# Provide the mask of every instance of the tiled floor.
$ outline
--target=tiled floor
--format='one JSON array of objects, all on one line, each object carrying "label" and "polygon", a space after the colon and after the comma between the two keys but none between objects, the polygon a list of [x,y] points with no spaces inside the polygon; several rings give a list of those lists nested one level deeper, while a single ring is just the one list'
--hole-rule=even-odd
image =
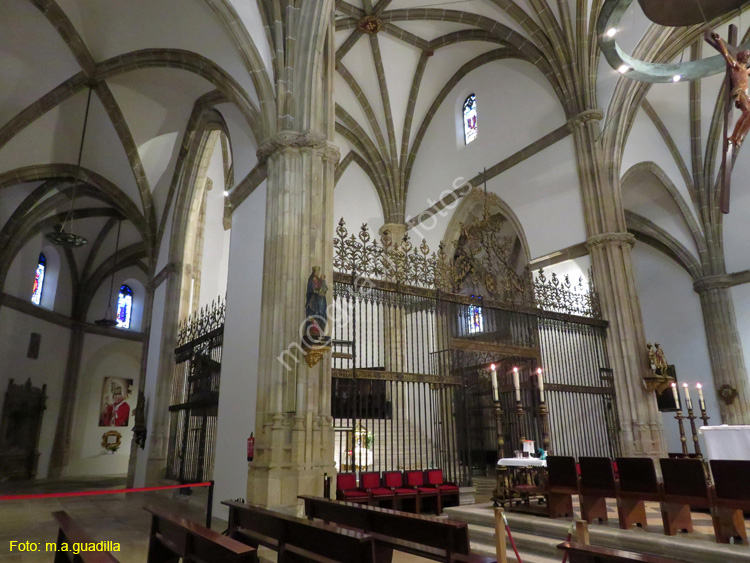
[{"label": "tiled floor", "polygon": [[[144,505],[155,504],[174,511],[184,517],[205,524],[206,491],[196,490],[192,496],[177,495],[172,491],[61,498],[0,501],[0,562],[47,563],[53,561],[53,554],[44,552],[28,553],[10,552],[10,540],[39,542],[43,551],[46,542],[55,542],[57,537],[57,526],[51,512],[63,510],[76,519],[95,541],[111,541],[120,543],[121,551],[113,554],[121,563],[144,563],[146,559],[150,521],[148,513],[143,510]],[[80,480],[39,481],[27,484],[0,483],[0,495],[125,488],[124,479],[111,479],[101,480]],[[424,560],[410,555],[398,553],[394,555],[393,563],[410,563]],[[214,518],[212,528],[220,532],[226,529],[226,522]]]}]

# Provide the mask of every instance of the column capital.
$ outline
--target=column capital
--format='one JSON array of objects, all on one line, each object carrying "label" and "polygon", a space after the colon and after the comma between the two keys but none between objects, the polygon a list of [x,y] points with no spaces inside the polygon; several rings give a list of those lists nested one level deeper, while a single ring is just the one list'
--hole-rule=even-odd
[{"label": "column capital", "polygon": [[602,111],[598,109],[591,109],[583,111],[569,119],[566,124],[567,128],[572,131],[586,124],[591,121],[599,121],[603,119],[604,115]]},{"label": "column capital", "polygon": [[298,131],[285,130],[279,132],[263,141],[256,152],[259,164],[264,165],[270,156],[277,151],[290,149],[297,150],[305,148],[321,151],[324,159],[335,164],[340,160],[340,149],[335,145],[329,142],[325,135],[309,131],[300,132]]},{"label": "column capital", "polygon": [[625,232],[609,232],[592,235],[586,239],[586,247],[590,250],[597,246],[612,245],[622,246],[626,245],[632,248],[635,243],[635,238],[632,234]]},{"label": "column capital", "polygon": [[693,285],[694,291],[699,293],[713,289],[724,289],[729,288],[735,285],[731,275],[727,274],[715,275],[705,276],[694,281]]}]

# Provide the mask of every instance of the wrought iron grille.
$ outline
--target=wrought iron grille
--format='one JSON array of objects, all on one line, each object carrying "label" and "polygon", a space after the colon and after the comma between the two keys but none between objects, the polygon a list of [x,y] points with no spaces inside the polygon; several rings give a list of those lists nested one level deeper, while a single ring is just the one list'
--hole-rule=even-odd
[{"label": "wrought iron grille", "polygon": [[175,368],[173,379],[170,412],[170,426],[166,478],[184,482],[201,482],[212,478],[213,471],[224,325],[226,303],[220,299],[191,316],[178,327],[178,345],[175,351]]}]

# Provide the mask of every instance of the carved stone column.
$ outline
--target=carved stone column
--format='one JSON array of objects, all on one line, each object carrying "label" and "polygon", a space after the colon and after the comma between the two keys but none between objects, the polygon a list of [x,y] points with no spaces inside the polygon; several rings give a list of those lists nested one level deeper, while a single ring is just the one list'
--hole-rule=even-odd
[{"label": "carved stone column", "polygon": [[[706,277],[694,283],[694,288],[700,297],[711,365],[714,387],[717,391],[717,396],[721,417],[721,424],[750,424],[750,386],[737,324],[734,306],[730,288],[731,284],[729,277],[720,275]],[[724,385],[725,394],[732,394],[730,405],[723,399],[721,390]]]},{"label": "carved stone column", "polygon": [[654,394],[645,388],[643,377],[648,371],[645,334],[632,266],[631,249],[635,239],[627,231],[619,188],[610,181],[605,171],[604,155],[597,141],[599,134],[598,122],[603,115],[597,110],[589,110],[578,115],[569,124],[573,132],[587,233],[587,243],[591,256],[595,285],[600,297],[604,317],[609,323],[607,344],[614,377],[621,430],[620,438],[623,455],[661,455],[666,452],[663,440],[661,416],[658,410]]},{"label": "carved stone column", "polygon": [[[335,164],[339,158],[339,152],[323,135],[307,132],[284,131],[263,143],[258,151],[259,161],[267,167],[267,188],[265,246],[256,418],[256,458],[249,466],[247,498],[249,502],[292,511],[296,509],[298,494],[323,495],[323,473],[334,473],[332,419],[330,415],[331,389],[330,355],[325,356],[313,367],[308,367],[301,343],[305,314],[305,300],[307,280],[313,266],[320,266],[332,286],[333,185]],[[329,291],[328,300],[330,306],[332,297]]]}]

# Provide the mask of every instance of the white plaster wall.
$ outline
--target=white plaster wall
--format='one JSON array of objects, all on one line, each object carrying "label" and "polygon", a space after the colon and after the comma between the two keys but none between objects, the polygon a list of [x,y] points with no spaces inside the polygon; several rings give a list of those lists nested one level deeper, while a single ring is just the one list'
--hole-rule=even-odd
[{"label": "white plaster wall", "polygon": [[750,284],[744,284],[731,288],[732,297],[734,304],[738,331],[741,339],[746,368],[750,368]]},{"label": "white plaster wall", "polygon": [[384,222],[384,216],[376,190],[368,176],[356,163],[352,162],[340,178],[334,192],[334,217],[335,227],[337,227],[339,219],[344,218],[346,227],[350,234],[357,234],[362,224],[367,222],[371,234],[376,235]]},{"label": "white plaster wall", "polygon": [[[67,471],[67,475],[123,475],[127,474],[132,438],[131,428],[134,424],[134,413],[137,403],[142,344],[138,342],[128,341],[97,335],[85,335],[77,394],[72,439],[71,461]],[[103,385],[105,377],[114,377],[133,380],[132,393],[124,400],[130,405],[130,417],[126,427],[99,427],[99,421]],[[102,435],[109,430],[117,430],[122,436],[122,446],[113,454],[107,453],[101,448]]]},{"label": "white plaster wall", "polygon": [[147,437],[145,448],[137,450],[137,456],[135,468],[134,485],[138,487],[145,485],[147,464],[153,431],[154,411],[154,398],[156,394],[156,388],[159,366],[160,350],[162,338],[165,307],[165,302],[167,282],[165,282],[154,289],[151,330],[149,336],[149,351],[147,360],[145,384],[143,389],[146,403],[146,415]]},{"label": "white plaster wall", "polygon": [[[719,413],[716,395],[711,379],[711,369],[699,297],[693,290],[691,278],[682,268],[660,252],[643,243],[637,243],[633,250],[634,273],[642,312],[647,342],[660,342],[670,365],[674,363],[679,384],[690,383],[692,402],[697,403],[696,382],[704,384],[704,393],[711,425],[719,424]],[[668,452],[681,452],[678,427],[673,413],[662,413]],[[689,426],[685,426],[689,436]],[[692,453],[692,443],[688,442]]]},{"label": "white plaster wall", "polygon": [[[16,383],[25,383],[29,377],[35,388],[47,384],[47,408],[44,412],[38,450],[41,454],[39,461],[37,478],[47,478],[50,457],[60,409],[60,402],[70,335],[68,329],[16,311],[3,306],[0,310],[0,357],[2,361],[0,368],[0,392],[4,396],[10,379],[14,379]],[[39,358],[35,360],[26,357],[31,332],[39,333],[41,337]]]},{"label": "white plaster wall", "polygon": [[265,181],[235,211],[233,217],[233,234],[229,260],[229,281],[227,289],[227,307],[223,348],[214,475],[215,484],[214,505],[214,514],[222,518],[228,518],[227,508],[219,503],[222,499],[246,497],[248,464],[246,458],[246,441],[255,425],[263,268],[266,197]]}]

